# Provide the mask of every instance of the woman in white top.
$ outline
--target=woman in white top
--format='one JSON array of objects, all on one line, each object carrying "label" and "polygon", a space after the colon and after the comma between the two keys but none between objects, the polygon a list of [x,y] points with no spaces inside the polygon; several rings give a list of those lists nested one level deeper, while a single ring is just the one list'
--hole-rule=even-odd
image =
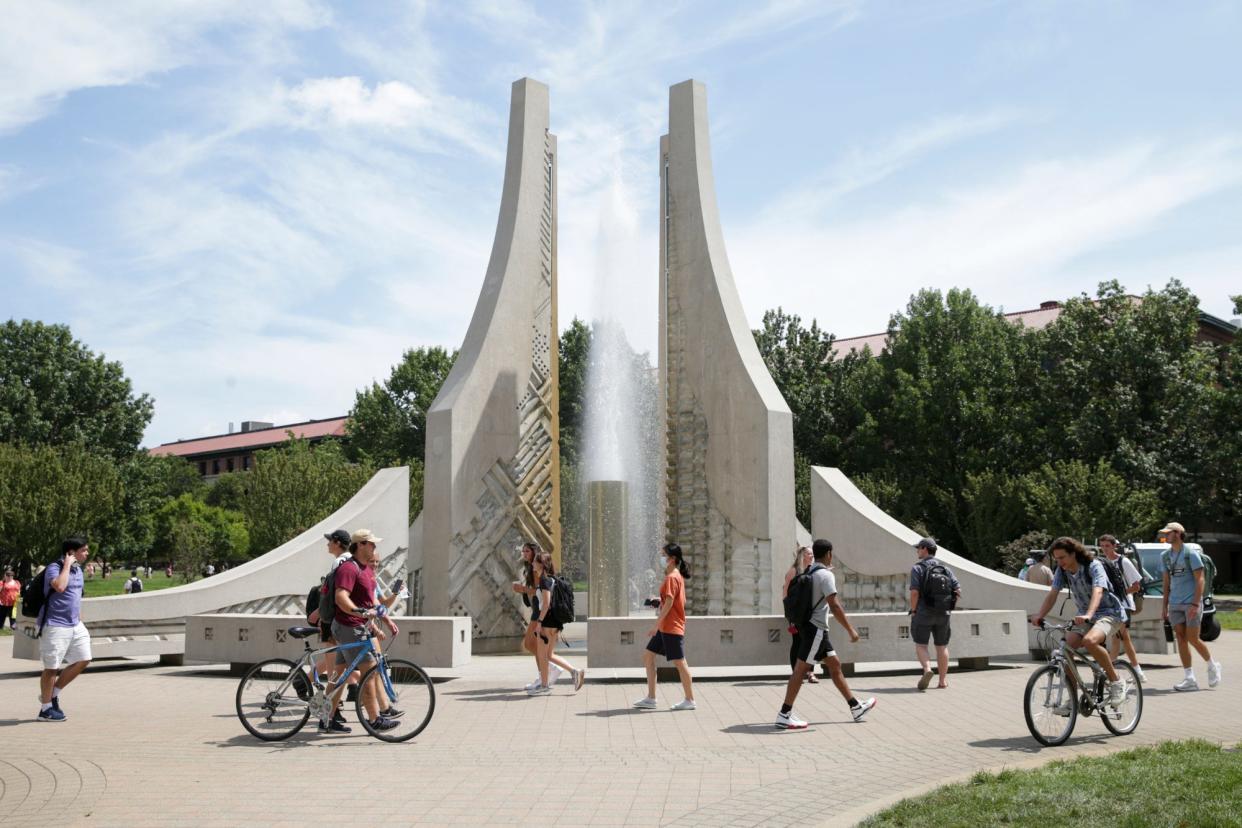
[{"label": "woman in white top", "polygon": [[[794,562],[785,575],[783,587],[782,598],[787,597],[792,580],[807,569],[813,561],[813,553],[811,548],[806,546],[800,546],[796,552]],[[801,639],[799,630],[796,626],[790,625],[789,630],[791,637],[790,657],[791,670],[795,668]],[[806,682],[811,683],[818,683],[813,667],[807,674]]]}]

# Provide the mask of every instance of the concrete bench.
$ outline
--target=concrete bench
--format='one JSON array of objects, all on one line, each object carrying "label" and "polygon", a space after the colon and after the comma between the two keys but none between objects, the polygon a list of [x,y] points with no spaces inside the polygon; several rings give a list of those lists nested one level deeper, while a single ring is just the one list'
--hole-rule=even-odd
[{"label": "concrete bench", "polygon": [[[288,627],[305,624],[297,616],[241,614],[204,614],[187,618],[185,642],[185,658],[187,662],[208,663],[229,663],[235,666],[254,664],[267,659],[279,657],[295,659],[304,651],[303,641],[287,635]],[[469,663],[472,651],[471,618],[467,616],[439,617],[395,616],[400,631],[385,651],[391,658],[405,658],[425,668],[457,668]],[[316,636],[309,639],[312,649],[320,645]]]},{"label": "concrete bench", "polygon": [[[687,618],[686,653],[690,666],[787,666],[791,639],[783,616],[691,616]],[[953,612],[950,654],[962,668],[985,668],[990,657],[1025,656],[1028,651],[1025,613],[1015,610],[968,610]],[[838,623],[831,622],[829,636],[848,674],[857,663],[914,661],[914,646],[910,636],[910,617],[905,613],[850,613],[850,620],[862,637],[852,644]],[[595,618],[588,619],[588,666],[611,668],[640,666],[654,616]]]}]

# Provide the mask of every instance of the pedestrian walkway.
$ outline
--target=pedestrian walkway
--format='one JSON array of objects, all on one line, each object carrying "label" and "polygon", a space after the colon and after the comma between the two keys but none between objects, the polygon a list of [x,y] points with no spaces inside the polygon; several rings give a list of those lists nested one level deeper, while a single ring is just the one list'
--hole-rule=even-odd
[{"label": "pedestrian walkway", "polygon": [[1170,689],[1180,677],[1176,655],[1150,657],[1144,719],[1132,737],[1111,737],[1095,717],[1080,718],[1072,742],[1060,748],[1040,748],[1025,730],[1021,696],[1033,663],[951,674],[949,691],[916,692],[916,671],[885,675],[861,673],[850,680],[858,697],[877,696],[880,706],[862,723],[855,724],[831,683],[803,688],[796,710],[812,723],[808,731],[778,732],[771,726],[784,690],[780,676],[719,679],[696,675],[697,712],[669,712],[667,706],[681,697],[675,682],[662,683],[659,711],[634,711],[629,705],[645,693],[639,681],[592,675],[577,695],[566,680],[548,697],[530,697],[520,689],[534,676],[533,659],[477,656],[467,669],[437,672],[437,699],[436,716],[423,736],[404,745],[384,745],[361,733],[321,738],[310,729],[287,743],[260,743],[244,733],[232,710],[237,680],[220,667],[173,668],[117,662],[93,665],[66,695],[67,723],[35,723],[37,682],[30,663],[0,656],[0,726],[6,748],[0,763],[0,809],[7,823],[148,826],[257,824],[303,827],[345,796],[335,787],[351,777],[358,781],[359,819],[399,825],[740,825],[851,824],[905,793],[980,770],[1117,750],[1173,738],[1199,737],[1233,744],[1242,740],[1242,633],[1227,631],[1211,646],[1226,667],[1222,687],[1181,696]]}]

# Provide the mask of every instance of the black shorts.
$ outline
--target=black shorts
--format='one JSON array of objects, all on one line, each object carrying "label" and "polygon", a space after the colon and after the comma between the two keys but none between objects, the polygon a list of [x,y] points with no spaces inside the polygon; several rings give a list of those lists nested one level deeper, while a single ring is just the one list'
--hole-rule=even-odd
[{"label": "black shorts", "polygon": [[826,630],[822,630],[812,623],[808,623],[799,630],[799,645],[797,655],[798,660],[809,664],[813,664],[835,656],[835,651],[831,644]]},{"label": "black shorts", "polygon": [[554,629],[558,631],[562,631],[564,626],[561,622],[556,621],[549,616],[549,617],[540,622],[540,626],[544,629]]},{"label": "black shorts", "polygon": [[948,646],[951,634],[949,615],[942,615],[932,616],[916,616],[912,619],[911,628],[911,637],[917,645],[926,646],[930,640],[934,641],[935,646]]},{"label": "black shorts", "polygon": [[658,632],[650,639],[646,649],[657,655],[663,655],[670,662],[684,659],[684,636],[656,631]]}]

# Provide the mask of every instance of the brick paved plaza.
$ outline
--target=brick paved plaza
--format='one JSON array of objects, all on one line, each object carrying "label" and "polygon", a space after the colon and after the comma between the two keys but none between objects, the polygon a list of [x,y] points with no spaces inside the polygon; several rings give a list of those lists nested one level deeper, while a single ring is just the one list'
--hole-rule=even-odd
[{"label": "brick paved plaza", "polygon": [[[65,724],[36,723],[36,664],[9,658],[9,641],[0,641],[0,707],[4,712],[0,810],[6,823],[139,826],[263,824],[303,827],[331,813],[361,824],[702,825],[851,824],[896,798],[970,772],[1122,749],[1171,738],[1193,736],[1230,743],[1242,742],[1242,633],[1226,631],[1212,647],[1224,664],[1225,682],[1208,691],[1202,664],[1195,667],[1205,690],[1184,696],[1170,690],[1180,676],[1175,655],[1149,657],[1145,713],[1136,735],[1110,737],[1096,718],[1080,718],[1073,740],[1062,748],[1041,749],[1026,732],[1020,698],[1033,664],[1016,662],[981,672],[953,674],[949,691],[916,692],[914,671],[851,678],[857,696],[875,695],[881,703],[864,723],[855,724],[830,682],[805,688],[795,708],[813,724],[807,731],[777,732],[771,726],[784,686],[775,670],[745,678],[710,678],[707,669],[695,688],[700,708],[696,712],[633,711],[629,704],[643,695],[638,671],[595,671],[577,696],[564,681],[552,696],[529,698],[519,688],[533,677],[533,661],[515,657],[477,657],[465,670],[437,672],[437,714],[425,734],[405,745],[385,745],[361,733],[322,738],[309,729],[286,743],[262,744],[245,733],[232,711],[237,680],[222,666],[173,668],[117,662],[95,664],[64,695]],[[660,685],[663,706],[680,698],[674,683]]]}]

